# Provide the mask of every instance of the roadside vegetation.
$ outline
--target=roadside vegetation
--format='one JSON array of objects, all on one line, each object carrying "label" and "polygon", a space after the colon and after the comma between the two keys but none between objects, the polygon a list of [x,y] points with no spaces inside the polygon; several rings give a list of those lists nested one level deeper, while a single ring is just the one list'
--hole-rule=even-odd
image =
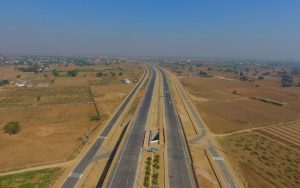
[{"label": "roadside vegetation", "polygon": [[152,157],[148,157],[146,161],[145,172],[144,182],[143,185],[148,188],[149,186],[150,188],[150,181],[152,166],[151,168],[152,164]]},{"label": "roadside vegetation", "polygon": [[151,156],[147,157],[147,159],[145,165],[145,172],[144,181],[143,185],[148,188],[148,187],[157,188],[158,188],[158,179],[159,175],[158,171],[160,167],[160,155],[158,154],[154,156],[154,160]]},{"label": "roadside vegetation", "polygon": [[62,173],[64,169],[58,168],[54,168],[50,169],[45,169],[15,174],[3,176],[0,176],[0,187],[6,188],[10,187],[29,188],[46,188],[51,187],[51,186],[54,182],[55,179],[59,177]]}]

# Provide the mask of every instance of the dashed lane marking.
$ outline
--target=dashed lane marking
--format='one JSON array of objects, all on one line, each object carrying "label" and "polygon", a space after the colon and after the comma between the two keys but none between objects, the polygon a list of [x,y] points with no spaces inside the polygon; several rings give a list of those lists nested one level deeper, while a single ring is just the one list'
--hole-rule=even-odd
[{"label": "dashed lane marking", "polygon": [[73,173],[70,173],[69,177],[71,177],[79,179],[83,176],[82,175],[81,173],[71,172]]},{"label": "dashed lane marking", "polygon": [[104,136],[100,136],[97,138],[102,139],[104,139],[105,141],[106,137]]},{"label": "dashed lane marking", "polygon": [[221,156],[213,156],[213,158],[212,156],[213,160],[218,161],[224,161],[224,158]]}]

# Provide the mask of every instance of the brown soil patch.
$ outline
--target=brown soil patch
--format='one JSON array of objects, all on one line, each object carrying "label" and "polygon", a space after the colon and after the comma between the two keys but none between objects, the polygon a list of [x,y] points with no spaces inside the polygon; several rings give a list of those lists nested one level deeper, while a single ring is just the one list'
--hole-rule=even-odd
[{"label": "brown soil patch", "polygon": [[[275,80],[267,80],[251,82],[234,81],[226,79],[210,78],[182,77],[180,81],[184,87],[189,93],[190,97],[195,104],[211,131],[215,133],[224,133],[237,130],[264,126],[270,124],[296,120],[300,118],[300,90],[296,88],[282,88],[272,84]],[[252,97],[260,97],[282,102],[287,104],[287,106],[278,106],[249,98]],[[238,94],[231,94],[235,89]],[[256,87],[257,82],[260,82],[259,87]]]},{"label": "brown soil patch", "polygon": [[135,86],[132,84],[124,84],[118,83],[116,84],[112,84],[108,86],[91,86],[91,89],[96,103],[99,110],[100,109],[100,114],[105,114],[111,116],[122,101],[132,89]]}]

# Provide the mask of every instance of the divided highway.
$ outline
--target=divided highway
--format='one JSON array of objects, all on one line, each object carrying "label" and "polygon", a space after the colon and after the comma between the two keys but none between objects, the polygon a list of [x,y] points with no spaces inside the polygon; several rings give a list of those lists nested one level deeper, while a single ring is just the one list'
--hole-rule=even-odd
[{"label": "divided highway", "polygon": [[163,82],[164,104],[164,111],[166,135],[167,154],[168,166],[168,172],[167,172],[169,180],[169,188],[189,188],[196,187],[189,156],[186,146],[187,147],[182,130],[181,125],[178,118],[171,95],[168,81],[164,71],[160,70],[163,76]]},{"label": "divided highway", "polygon": [[93,144],[92,146],[79,163],[76,167],[70,174],[68,178],[67,178],[62,186],[62,188],[70,188],[75,187],[75,186],[78,181],[82,176],[85,170],[88,166],[96,153],[101,146],[111,130],[118,120],[119,118],[127,107],[132,98],[135,94],[143,81],[144,80],[146,75],[146,71],[145,71],[143,76],[138,83],[127,97],[125,100],[111,119],[97,139]]},{"label": "divided highway", "polygon": [[[203,139],[207,139],[207,143],[206,147],[211,154],[214,158],[223,159],[224,159],[218,150],[215,148],[213,143],[207,133],[206,129],[207,129],[205,125],[203,124],[200,116],[195,108],[185,93],[179,82],[175,79],[175,84],[178,89],[183,100],[184,104],[190,115],[193,122],[198,128],[200,131],[200,138]],[[232,173],[228,168],[224,160],[216,160],[213,162],[215,162],[217,169],[216,169],[221,175],[223,179],[223,182],[227,184],[226,186],[232,188],[238,188],[239,186],[235,179],[234,175]]]},{"label": "divided highway", "polygon": [[154,70],[143,100],[141,104],[141,108],[139,110],[135,120],[131,126],[129,131],[130,131],[127,137],[123,146],[120,151],[120,155],[117,159],[115,164],[105,185],[110,188],[130,188],[134,187],[135,183],[136,174],[139,160],[140,152],[141,152],[144,139],[144,133],[146,125],[152,98],[156,77],[156,73]]}]

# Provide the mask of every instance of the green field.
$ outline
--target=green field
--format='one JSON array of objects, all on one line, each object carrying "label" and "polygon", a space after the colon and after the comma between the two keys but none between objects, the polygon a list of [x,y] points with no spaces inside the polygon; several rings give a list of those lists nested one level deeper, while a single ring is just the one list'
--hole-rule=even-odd
[{"label": "green field", "polygon": [[62,174],[63,170],[64,169],[58,168],[54,168],[52,169],[45,169],[15,174],[12,175],[0,176],[0,187],[3,188],[16,188],[14,187],[23,188],[46,188],[51,186],[56,178]]}]

